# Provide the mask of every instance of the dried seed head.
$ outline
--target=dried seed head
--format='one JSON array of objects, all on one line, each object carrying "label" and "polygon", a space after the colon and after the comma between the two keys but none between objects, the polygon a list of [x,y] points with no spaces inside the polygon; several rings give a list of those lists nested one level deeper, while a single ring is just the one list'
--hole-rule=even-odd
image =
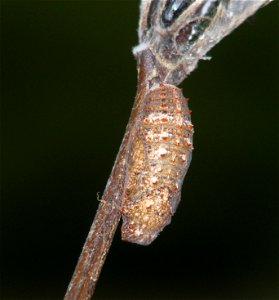
[{"label": "dried seed head", "polygon": [[259,8],[271,2],[273,0],[259,0],[255,1],[237,0],[142,0],[141,5],[139,28],[139,46],[135,47],[133,51],[136,56],[143,51],[150,51],[154,57],[154,66],[161,78],[161,82],[177,85],[194,70],[197,64],[200,59],[207,59],[206,53],[222,39],[249,17],[255,13]]}]

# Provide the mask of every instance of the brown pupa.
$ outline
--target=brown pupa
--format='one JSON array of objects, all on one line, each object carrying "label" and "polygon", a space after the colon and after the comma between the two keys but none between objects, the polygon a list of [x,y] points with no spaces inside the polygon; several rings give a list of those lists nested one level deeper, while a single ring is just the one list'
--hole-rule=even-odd
[{"label": "brown pupa", "polygon": [[122,216],[123,220],[122,229],[122,239],[131,242],[143,245],[150,244],[170,221],[180,201],[182,183],[191,161],[193,129],[191,122],[187,101],[184,97],[180,89],[172,85],[161,84],[147,93],[144,98],[143,103],[143,107],[135,123],[135,133],[130,143],[130,151],[128,167],[128,173],[122,210]]}]

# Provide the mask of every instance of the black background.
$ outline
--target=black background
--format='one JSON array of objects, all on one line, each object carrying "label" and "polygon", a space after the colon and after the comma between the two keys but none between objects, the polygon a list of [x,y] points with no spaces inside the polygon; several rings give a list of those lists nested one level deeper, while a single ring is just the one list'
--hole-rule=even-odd
[{"label": "black background", "polygon": [[[95,213],[98,203],[96,193],[103,191],[125,130],[136,89],[136,65],[130,49],[137,43],[138,1],[2,1],[1,10],[2,131],[1,252],[1,299],[62,299]],[[144,247],[122,242],[118,231],[104,267],[95,294],[95,299],[278,299],[278,87],[278,1],[262,9],[211,51],[212,61],[201,61],[198,68],[181,86],[185,96],[190,97],[190,107],[193,111],[192,118],[195,127],[193,160],[183,187],[182,200],[172,222],[152,245]]]}]

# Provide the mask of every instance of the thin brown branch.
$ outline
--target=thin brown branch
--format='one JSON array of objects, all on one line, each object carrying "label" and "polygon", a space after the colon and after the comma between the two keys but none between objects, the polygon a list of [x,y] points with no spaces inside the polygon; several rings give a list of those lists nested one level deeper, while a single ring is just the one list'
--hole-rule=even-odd
[{"label": "thin brown branch", "polygon": [[[145,68],[141,66],[141,71],[139,75],[139,83],[137,96],[132,111],[130,119],[127,126],[126,132],[105,190],[89,233],[83,248],[73,275],[64,298],[66,300],[80,299],[84,300],[92,298],[100,273],[114,236],[115,231],[118,225],[121,215],[121,209],[123,198],[125,180],[125,176],[127,165],[127,156],[130,150],[128,149],[129,141],[135,118],[137,116],[142,97],[145,92]],[[141,58],[139,62],[141,65]]]},{"label": "thin brown branch", "polygon": [[101,202],[96,215],[94,221],[87,238],[80,257],[70,284],[64,299],[90,299],[93,294],[99,275],[109,249],[120,218],[120,212],[109,203]]}]

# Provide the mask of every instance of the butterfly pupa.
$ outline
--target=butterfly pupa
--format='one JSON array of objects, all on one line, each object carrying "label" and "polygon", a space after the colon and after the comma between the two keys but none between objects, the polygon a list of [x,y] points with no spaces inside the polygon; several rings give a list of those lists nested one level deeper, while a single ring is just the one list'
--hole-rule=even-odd
[{"label": "butterfly pupa", "polygon": [[128,175],[122,209],[122,239],[131,242],[143,245],[150,244],[170,221],[180,201],[181,188],[186,173],[191,162],[193,127],[191,123],[190,113],[187,102],[180,89],[172,85],[161,84],[147,93],[142,101],[143,107],[135,123],[135,132],[130,143],[130,150],[128,166]]}]

